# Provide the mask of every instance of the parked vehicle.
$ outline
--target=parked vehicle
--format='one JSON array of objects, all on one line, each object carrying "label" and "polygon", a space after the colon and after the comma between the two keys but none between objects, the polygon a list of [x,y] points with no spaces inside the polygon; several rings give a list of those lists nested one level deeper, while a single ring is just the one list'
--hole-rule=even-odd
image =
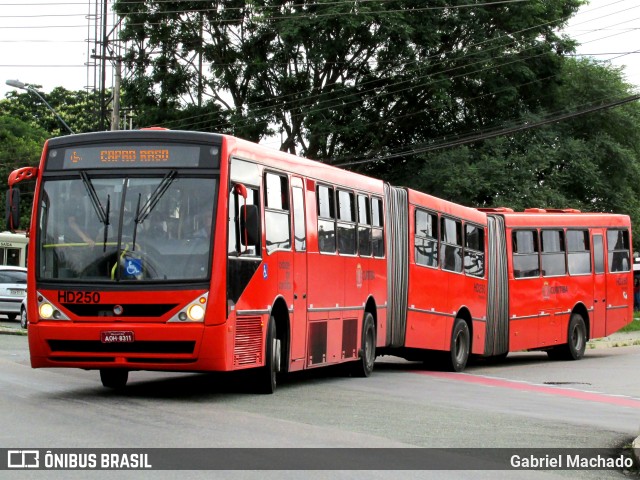
[{"label": "parked vehicle", "polygon": [[21,328],[26,329],[27,329],[28,324],[27,313],[27,309],[26,304],[27,306],[27,302],[26,295],[25,297],[22,301],[21,308],[21,318],[20,322],[21,324]]},{"label": "parked vehicle", "polygon": [[21,303],[26,295],[27,273],[27,269],[22,267],[16,267],[0,265],[0,314],[6,315],[10,321],[15,320],[21,309]]}]

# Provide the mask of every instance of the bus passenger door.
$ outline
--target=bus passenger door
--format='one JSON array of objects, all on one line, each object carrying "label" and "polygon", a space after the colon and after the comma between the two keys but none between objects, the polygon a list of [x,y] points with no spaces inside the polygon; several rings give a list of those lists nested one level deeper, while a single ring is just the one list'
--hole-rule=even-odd
[{"label": "bus passenger door", "polygon": [[293,250],[293,312],[291,324],[290,359],[290,371],[301,370],[305,364],[307,329],[307,251],[305,201],[303,182],[299,177],[291,177],[291,192],[293,216],[293,231],[294,235]]},{"label": "bus passenger door", "polygon": [[593,310],[593,315],[591,323],[591,338],[597,338],[605,335],[606,319],[606,295],[605,258],[603,235],[603,231],[594,229],[592,234],[594,275]]}]

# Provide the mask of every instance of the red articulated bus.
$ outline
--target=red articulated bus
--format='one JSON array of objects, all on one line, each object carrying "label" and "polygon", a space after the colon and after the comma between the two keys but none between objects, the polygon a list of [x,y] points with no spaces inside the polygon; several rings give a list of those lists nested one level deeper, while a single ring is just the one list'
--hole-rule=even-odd
[{"label": "red articulated bus", "polygon": [[632,320],[632,283],[629,217],[618,215],[542,211],[519,213],[504,210],[480,211],[225,135],[153,129],[73,135],[47,141],[39,167],[20,168],[9,175],[10,188],[24,180],[36,180],[28,259],[28,309],[30,350],[32,367],[70,367],[99,370],[103,385],[114,388],[125,387],[130,370],[229,371],[252,369],[255,391],[273,393],[278,373],[349,362],[355,375],[369,376],[377,355],[390,354],[421,360],[436,352],[450,370],[463,371],[469,355],[502,356],[513,350],[545,349],[554,357],[580,359],[588,339],[609,334]]}]

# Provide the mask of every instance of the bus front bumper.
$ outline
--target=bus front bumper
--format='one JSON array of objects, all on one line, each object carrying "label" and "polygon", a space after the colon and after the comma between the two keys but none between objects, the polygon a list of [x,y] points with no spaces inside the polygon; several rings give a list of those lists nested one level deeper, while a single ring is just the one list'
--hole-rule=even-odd
[{"label": "bus front bumper", "polygon": [[84,369],[125,368],[132,370],[195,371],[225,371],[230,370],[226,355],[229,338],[226,325],[208,326],[201,324],[168,324],[164,325],[152,324],[146,325],[122,323],[118,324],[84,324],[40,321],[30,324],[28,334],[32,368],[55,367],[80,368]]}]

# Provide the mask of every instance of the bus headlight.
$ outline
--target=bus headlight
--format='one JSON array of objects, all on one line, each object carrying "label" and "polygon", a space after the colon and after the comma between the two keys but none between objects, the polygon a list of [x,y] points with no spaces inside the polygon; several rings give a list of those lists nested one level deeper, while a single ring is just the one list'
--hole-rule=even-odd
[{"label": "bus headlight", "polygon": [[48,303],[42,303],[39,307],[39,314],[41,318],[46,319],[52,318],[54,314],[54,309],[52,305]]},{"label": "bus headlight", "polygon": [[36,292],[37,296],[38,308],[39,319],[46,320],[60,320],[69,321],[70,318],[39,292]]},{"label": "bus headlight", "polygon": [[205,311],[203,307],[199,304],[194,304],[189,307],[187,311],[188,318],[192,321],[202,321],[204,317]]},{"label": "bus headlight", "polygon": [[205,292],[190,302],[185,304],[183,308],[168,320],[168,323],[179,323],[194,322],[203,323],[204,321],[208,299],[208,292]]}]

